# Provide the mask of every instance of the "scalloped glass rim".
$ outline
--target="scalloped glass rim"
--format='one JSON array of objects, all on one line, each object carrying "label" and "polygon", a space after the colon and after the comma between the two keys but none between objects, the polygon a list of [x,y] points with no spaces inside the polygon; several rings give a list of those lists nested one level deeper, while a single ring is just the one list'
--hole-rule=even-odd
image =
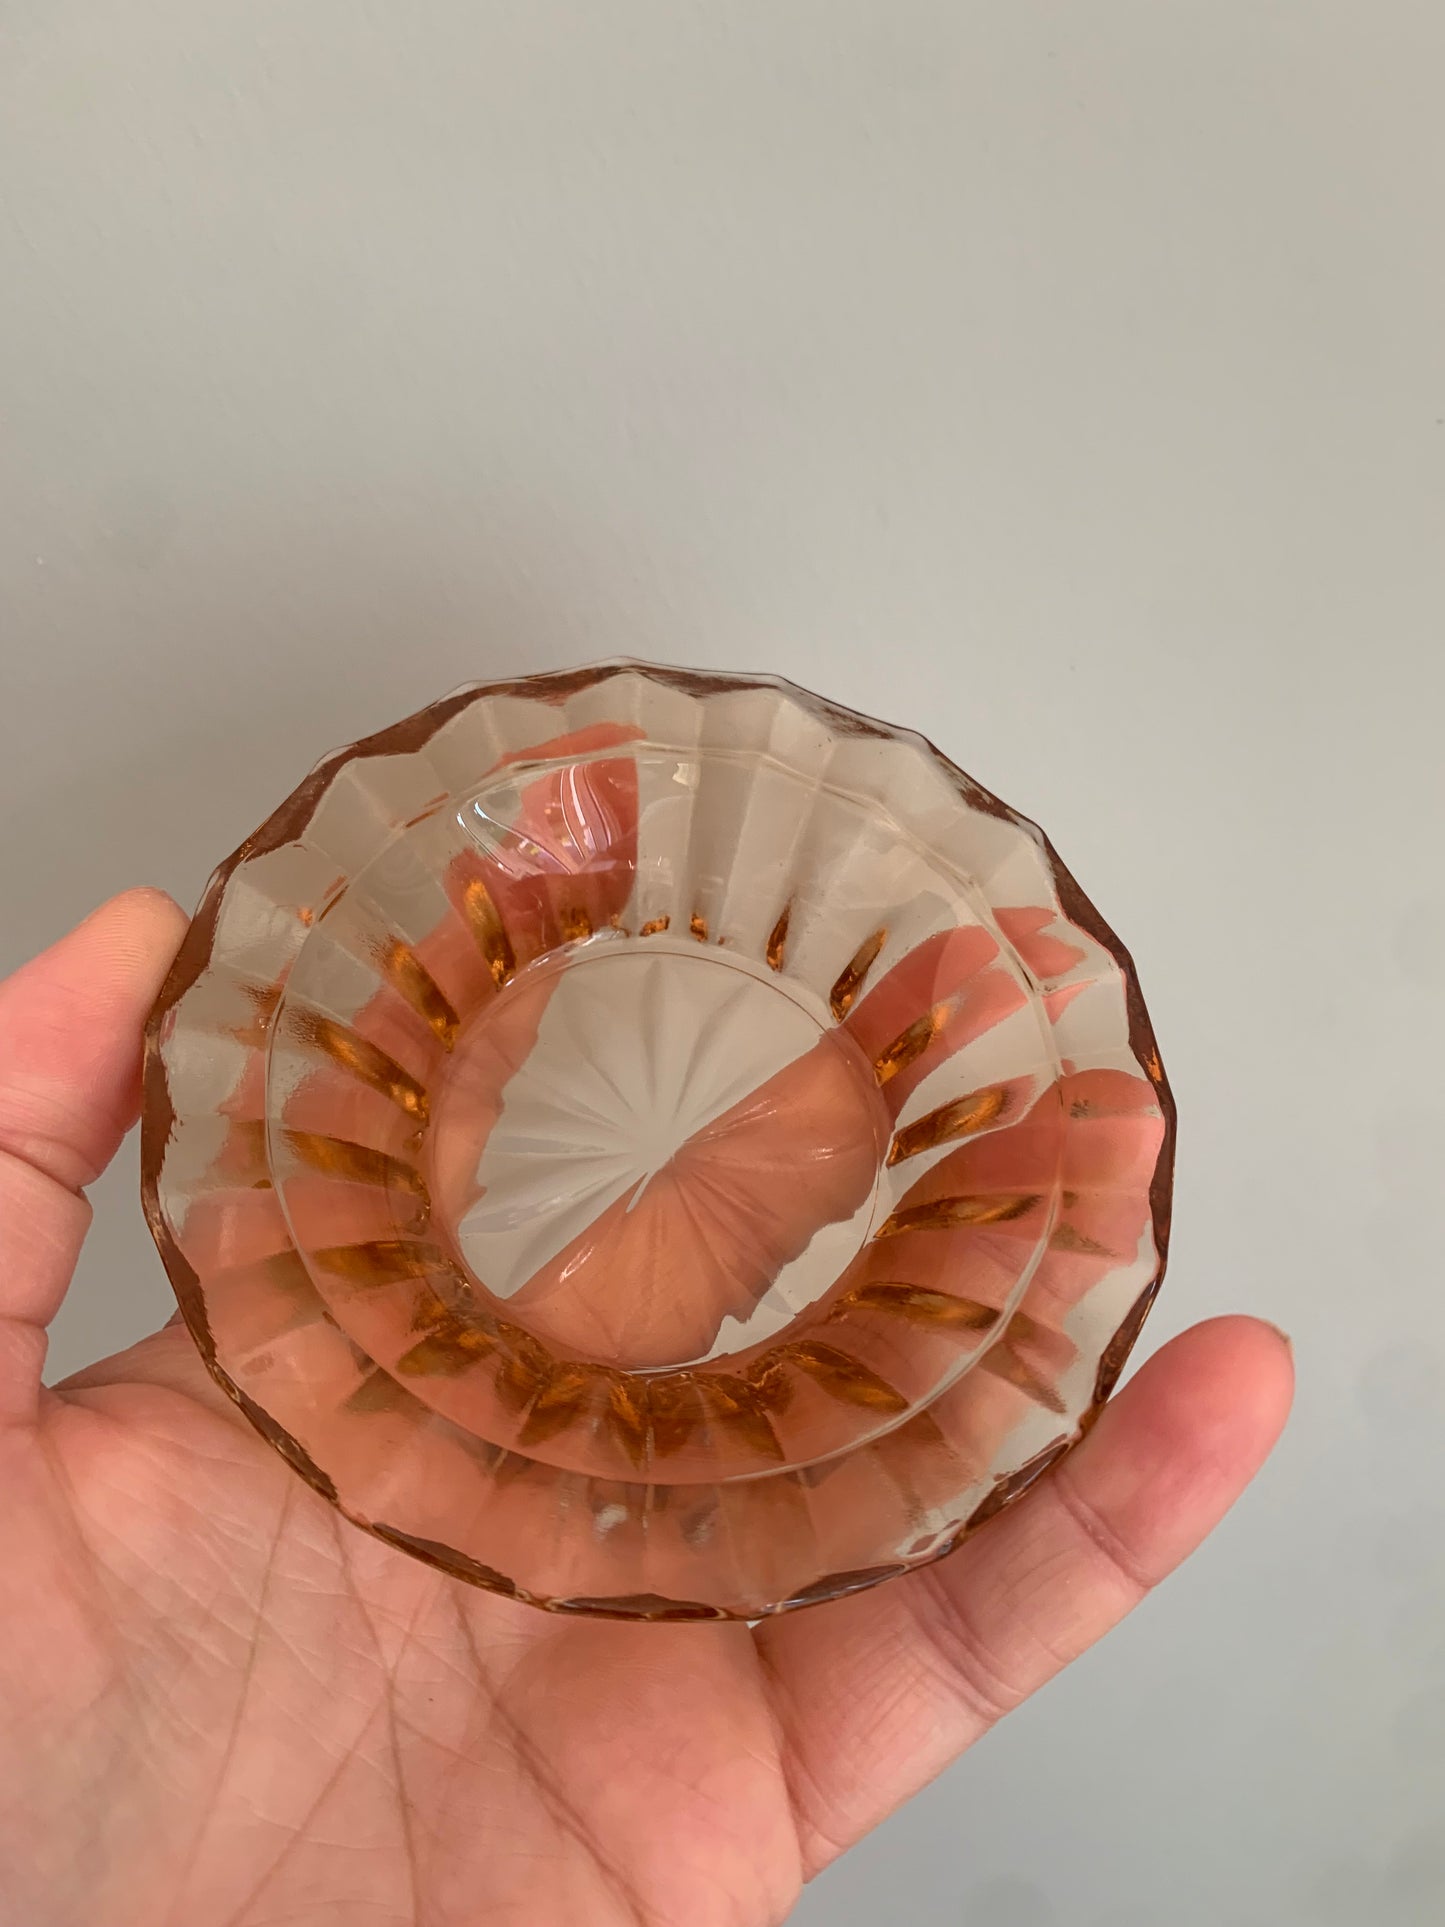
[{"label": "scalloped glass rim", "polygon": [[[1162,1281],[1168,1248],[1176,1113],[1130,955],[1090,902],[1041,830],[974,781],[918,733],[876,722],[770,675],[734,676],[617,660],[581,668],[465,687],[388,728],[325,757],[289,797],[214,873],[147,1026],[142,1154],[142,1194],[145,1213],[188,1327],[211,1374],[259,1432],[317,1492],[360,1528],[461,1579],[548,1610],[632,1619],[752,1619],[853,1592],[941,1557],[1020,1494],[1088,1430],[1118,1379]],[[179,1122],[163,1047],[169,1021],[211,967],[217,926],[233,880],[245,865],[299,842],[341,773],[366,759],[414,755],[474,704],[509,697],[556,708],[621,676],[698,700],[763,690],[820,725],[836,740],[859,739],[911,746],[943,774],[967,810],[996,819],[1027,838],[1042,860],[1055,913],[1113,960],[1121,979],[1129,1056],[1148,1082],[1162,1122],[1147,1191],[1150,1274],[1098,1351],[1091,1391],[1063,1431],[1020,1463],[997,1466],[985,1492],[972,1495],[966,1512],[919,1543],[924,1549],[818,1574],[775,1595],[764,1588],[696,1598],[647,1589],[556,1594],[538,1590],[450,1543],[402,1528],[355,1504],[308,1447],[264,1408],[220,1356],[206,1302],[206,1281],[186,1253],[166,1197],[163,1168]]]}]

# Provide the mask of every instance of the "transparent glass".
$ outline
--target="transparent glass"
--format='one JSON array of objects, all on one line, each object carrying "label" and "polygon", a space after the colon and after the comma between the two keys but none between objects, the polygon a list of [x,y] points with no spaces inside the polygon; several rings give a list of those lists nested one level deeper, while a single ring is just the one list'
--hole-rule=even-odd
[{"label": "transparent glass", "polygon": [[648,1618],[762,1616],[862,1587],[945,1553],[1078,1438],[1110,1390],[1161,1279],[1167,1237],[1173,1108],[1129,960],[1039,833],[913,735],[874,723],[783,684],[622,663],[465,691],[326,761],[215,876],[149,1025],[143,1164],[146,1212],[194,1337],[218,1381],[301,1474],[358,1525],[464,1579],[552,1609]]}]

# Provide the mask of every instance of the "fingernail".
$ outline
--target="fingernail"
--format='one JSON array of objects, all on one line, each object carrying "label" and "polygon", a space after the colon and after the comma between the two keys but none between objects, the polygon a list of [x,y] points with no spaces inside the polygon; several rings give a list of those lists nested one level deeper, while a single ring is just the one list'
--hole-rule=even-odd
[{"label": "fingernail", "polygon": [[1289,1333],[1278,1325],[1266,1319],[1264,1322],[1274,1331],[1288,1351],[1293,1352],[1293,1343]]}]

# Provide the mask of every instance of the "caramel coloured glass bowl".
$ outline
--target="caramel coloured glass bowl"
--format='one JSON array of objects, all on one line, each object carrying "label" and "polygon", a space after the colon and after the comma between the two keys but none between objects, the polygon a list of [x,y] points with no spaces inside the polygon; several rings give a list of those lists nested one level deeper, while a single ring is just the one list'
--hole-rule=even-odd
[{"label": "caramel coloured glass bowl", "polygon": [[915,735],[864,718],[782,682],[621,662],[464,690],[324,761],[214,876],[148,1025],[143,1148],[145,1212],[195,1341],[223,1389],[305,1480],[358,1526],[462,1579],[550,1610],[645,1619],[756,1618],[855,1591],[938,1557],[1020,1493],[1084,1432],[1115,1382],[1163,1275],[1169,1220],[1174,1110],[1130,960],[1040,833]]}]

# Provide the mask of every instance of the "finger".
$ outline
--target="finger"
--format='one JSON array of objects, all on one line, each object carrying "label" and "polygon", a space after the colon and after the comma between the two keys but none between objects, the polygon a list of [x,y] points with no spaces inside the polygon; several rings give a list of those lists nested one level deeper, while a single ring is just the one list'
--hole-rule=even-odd
[{"label": "finger", "polygon": [[81,1190],[102,1172],[137,1113],[143,1021],[185,929],[185,917],[168,896],[139,889],[114,899],[0,986],[0,1424],[34,1417],[45,1348],[44,1332],[67,1287],[91,1215]]},{"label": "finger", "polygon": [[1270,1326],[1232,1317],[1195,1327],[1153,1358],[1104,1412],[1089,1437],[1028,1495],[955,1555],[898,1582],[823,1609],[767,1623],[756,1638],[772,1686],[808,1869],[815,1872],[929,1780],[995,1722],[1108,1631],[1199,1544],[1239,1495],[1271,1449],[1287,1414],[1293,1382],[1289,1346]]}]

